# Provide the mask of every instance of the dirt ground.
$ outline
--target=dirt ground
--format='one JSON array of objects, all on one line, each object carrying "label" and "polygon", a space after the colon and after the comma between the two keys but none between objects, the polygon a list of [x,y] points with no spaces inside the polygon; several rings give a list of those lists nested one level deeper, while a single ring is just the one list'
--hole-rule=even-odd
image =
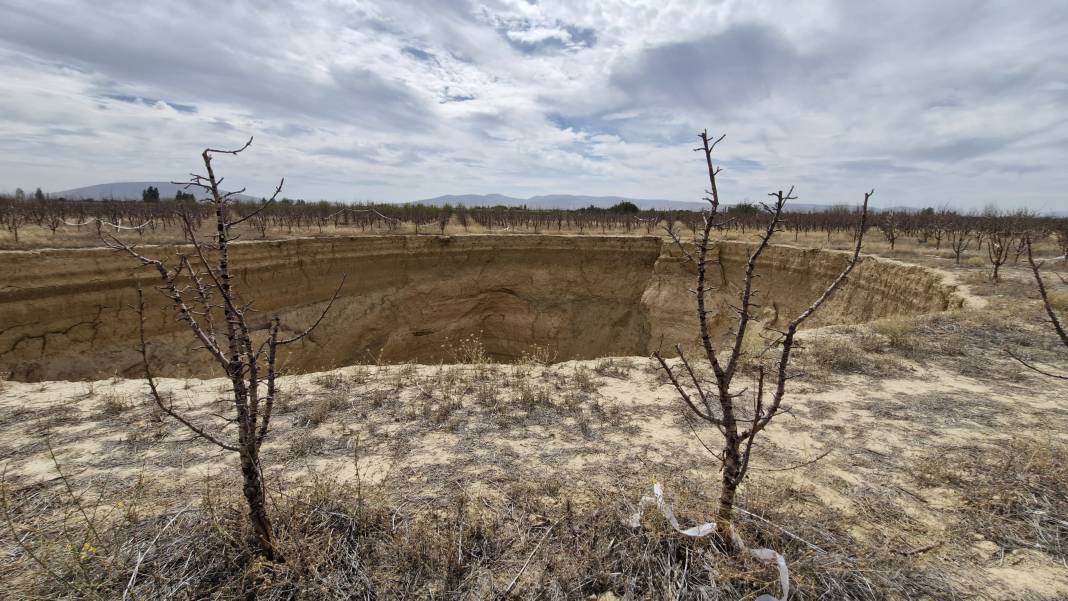
[{"label": "dirt ground", "polygon": [[[1045,320],[1023,265],[1006,265],[1004,282],[993,286],[976,260],[958,267],[943,253],[903,243],[893,258],[949,271],[971,297],[965,308],[947,313],[893,317],[862,325],[832,326],[808,331],[796,365],[806,376],[790,382],[789,413],[776,419],[756,444],[751,477],[742,487],[740,519],[753,535],[791,541],[783,550],[796,582],[792,599],[837,598],[1068,599],[1068,381],[1046,378],[1019,365],[1008,350],[1067,373],[1068,361]],[[399,517],[441,510],[444,498],[495,507],[522,497],[539,508],[527,514],[550,522],[558,513],[613,507],[616,522],[660,481],[684,526],[709,519],[717,485],[717,465],[703,445],[717,446],[717,434],[692,419],[649,357],[615,357],[553,364],[535,356],[514,364],[474,363],[454,365],[369,365],[283,378],[278,411],[264,455],[274,505],[327,476],[346,490],[373,490]],[[196,438],[150,406],[144,381],[114,379],[91,382],[0,383],[0,459],[3,463],[5,528],[0,532],[0,580],[19,585],[0,593],[66,596],[47,575],[58,548],[70,547],[79,567],[92,562],[74,523],[144,522],[200,504],[233,481],[237,458]],[[491,566],[491,589],[499,592],[518,571],[512,595],[533,598],[553,580],[535,536]],[[226,381],[167,378],[162,389],[200,421],[224,426]],[[612,572],[603,577],[604,584],[546,598],[623,598],[631,588]],[[744,598],[778,593],[774,570],[756,567]],[[835,598],[821,565],[835,563],[836,577],[868,582]],[[664,533],[663,519],[650,514],[641,529]],[[444,589],[416,595],[449,597]],[[690,598],[717,598],[706,590]]]}]

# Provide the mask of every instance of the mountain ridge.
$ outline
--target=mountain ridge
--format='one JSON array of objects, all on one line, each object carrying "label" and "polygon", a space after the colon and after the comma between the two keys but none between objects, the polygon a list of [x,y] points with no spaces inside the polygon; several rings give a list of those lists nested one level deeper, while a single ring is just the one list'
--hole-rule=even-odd
[{"label": "mountain ridge", "polygon": [[[186,184],[177,184],[169,182],[155,181],[137,181],[133,182],[113,182],[75,188],[63,191],[48,193],[50,198],[64,198],[72,200],[107,200],[138,201],[142,200],[142,191],[151,186],[159,190],[161,199],[173,199],[178,191],[194,194],[198,200],[208,196],[202,189],[192,186],[186,188]],[[255,197],[243,194],[237,194],[232,197],[243,201],[256,200]]]},{"label": "mountain ridge", "polygon": [[[450,194],[410,201],[406,203],[439,206],[447,204],[483,207],[503,206],[545,210],[573,210],[591,207],[607,208],[624,201],[633,203],[643,210],[670,210],[699,211],[708,208],[708,203],[640,198],[612,195],[597,196],[593,195],[551,194],[536,195],[525,198],[514,197],[497,193],[485,194]],[[199,200],[207,197],[204,192],[196,188],[164,181],[130,181],[105,183],[48,193],[49,198],[63,198],[73,200],[109,200],[142,201],[142,190],[150,186],[159,189],[161,199],[173,198],[177,190],[193,193]],[[791,203],[786,206],[788,212],[818,212],[841,204]],[[872,207],[878,211],[919,212],[921,208],[895,205],[888,207]],[[1054,210],[1041,213],[1055,218],[1068,216],[1068,212]],[[258,197],[245,194],[236,194],[233,198],[242,201],[257,201]],[[727,207],[738,203],[724,203]],[[857,209],[858,205],[844,205]],[[405,204],[405,202],[395,202],[390,204]]]}]

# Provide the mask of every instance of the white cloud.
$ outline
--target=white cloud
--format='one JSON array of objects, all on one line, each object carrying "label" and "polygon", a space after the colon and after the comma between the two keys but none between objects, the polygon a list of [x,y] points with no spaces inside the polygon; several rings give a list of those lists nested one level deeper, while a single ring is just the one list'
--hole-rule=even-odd
[{"label": "white cloud", "polygon": [[290,195],[310,198],[407,200],[446,193],[579,193],[697,199],[703,186],[700,160],[689,150],[702,127],[729,134],[723,148],[725,193],[733,200],[796,184],[806,202],[842,202],[874,186],[883,204],[944,205],[970,210],[995,201],[1005,208],[1063,209],[1068,155],[1068,71],[1068,6],[1053,0],[1011,6],[962,2],[876,4],[843,0],[798,4],[728,0],[720,2],[569,0],[459,0],[190,3],[83,3],[58,0],[8,0],[0,22],[0,189],[59,189],[114,180],[174,179],[196,168],[198,150],[257,137],[251,154],[224,164],[230,180],[264,192],[278,176],[286,176]]},{"label": "white cloud", "polygon": [[554,39],[566,44],[571,42],[571,35],[567,31],[557,27],[532,27],[525,30],[515,30],[507,31],[506,36],[512,40],[528,44],[535,44]]}]

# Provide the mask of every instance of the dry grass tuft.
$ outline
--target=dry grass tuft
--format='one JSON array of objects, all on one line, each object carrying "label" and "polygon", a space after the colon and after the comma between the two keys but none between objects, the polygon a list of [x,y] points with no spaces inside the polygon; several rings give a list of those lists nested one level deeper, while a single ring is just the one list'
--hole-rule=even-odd
[{"label": "dry grass tuft", "polygon": [[959,515],[962,538],[968,532],[978,532],[1007,552],[1017,549],[1033,549],[1061,559],[1068,558],[1068,445],[1059,442],[1017,439],[1001,446],[965,446],[941,449],[925,463],[925,469],[919,473],[921,480],[933,486],[950,486],[962,496],[963,504]]},{"label": "dry grass tuft", "polygon": [[583,366],[579,366],[574,369],[572,382],[577,390],[587,394],[592,393],[597,391],[599,384],[591,370]]},{"label": "dry grass tuft", "polygon": [[284,415],[290,413],[296,409],[295,400],[300,393],[286,388],[280,388],[276,392],[272,410],[275,415]]},{"label": "dry grass tuft", "polygon": [[346,396],[338,389],[327,393],[314,396],[306,401],[300,409],[297,422],[311,427],[315,427],[325,422],[332,413],[349,406]]},{"label": "dry grass tuft", "polygon": [[1051,304],[1054,309],[1059,312],[1064,313],[1068,312],[1068,290],[1051,291],[1048,296]]},{"label": "dry grass tuft", "polygon": [[325,446],[325,439],[306,430],[301,430],[293,433],[288,436],[288,447],[289,455],[296,458],[309,456],[320,452]]},{"label": "dry grass tuft", "polygon": [[902,315],[885,318],[873,321],[870,325],[873,332],[888,339],[889,348],[902,352],[907,355],[920,350],[920,338],[917,332],[918,321],[911,317]]},{"label": "dry grass tuft", "polygon": [[[22,543],[2,569],[8,591],[21,598],[133,598],[294,599],[436,598],[586,599],[607,594],[621,598],[729,600],[752,599],[762,593],[778,594],[777,570],[745,555],[725,555],[711,540],[696,540],[674,534],[659,515],[649,514],[637,530],[623,524],[641,490],[626,482],[609,497],[600,494],[578,506],[568,499],[561,482],[507,487],[503,498],[474,500],[466,495],[446,495],[429,504],[391,503],[384,490],[315,477],[301,485],[292,484],[270,495],[278,548],[286,563],[264,563],[252,550],[240,500],[214,491],[229,489],[228,483],[207,483],[203,493],[158,510],[164,499],[145,483],[110,489],[126,500],[120,504],[112,495],[84,508],[87,515],[99,515],[91,527],[64,518],[71,511],[42,485],[5,492],[5,511]],[[837,513],[812,503],[802,491],[773,486],[764,490],[777,500],[774,504],[750,503],[738,523],[743,537],[751,543],[781,551],[790,561],[794,599],[950,598],[953,594],[937,562],[914,562],[855,540]],[[681,484],[670,487],[680,518],[687,521],[714,501],[698,487]]]},{"label": "dry grass tuft", "polygon": [[340,373],[334,372],[327,372],[313,379],[315,384],[327,390],[335,391],[343,389],[346,384],[346,379]]},{"label": "dry grass tuft", "polygon": [[607,358],[602,358],[594,365],[594,371],[599,375],[603,377],[612,377],[626,380],[634,366],[631,360],[627,359]]},{"label": "dry grass tuft", "polygon": [[863,372],[870,367],[870,362],[861,348],[853,339],[845,336],[825,336],[806,342],[803,349],[799,355],[801,361],[808,369],[826,374],[841,373]]},{"label": "dry grass tuft", "polygon": [[548,346],[536,345],[532,345],[528,350],[523,353],[517,363],[535,366],[548,366],[556,361],[558,354],[556,350]]},{"label": "dry grass tuft", "polygon": [[99,405],[99,410],[102,415],[106,417],[117,417],[128,411],[133,407],[132,403],[126,396],[111,392],[102,395]]},{"label": "dry grass tuft", "polygon": [[863,374],[871,376],[886,376],[898,373],[903,369],[899,360],[887,355],[890,350],[890,342],[886,336],[876,333],[864,326],[841,329],[833,333],[816,335],[805,339],[797,356],[798,361],[806,373],[824,377],[839,374]]}]

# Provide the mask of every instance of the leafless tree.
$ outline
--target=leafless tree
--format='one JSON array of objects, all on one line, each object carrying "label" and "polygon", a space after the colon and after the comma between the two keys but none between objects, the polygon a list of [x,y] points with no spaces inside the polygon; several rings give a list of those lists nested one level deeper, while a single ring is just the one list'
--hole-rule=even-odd
[{"label": "leafless tree", "polygon": [[187,212],[180,215],[189,247],[179,247],[173,268],[156,258],[145,256],[134,247],[111,235],[104,240],[111,248],[128,254],[145,266],[155,269],[161,281],[159,289],[168,300],[178,320],[185,323],[200,345],[214,360],[230,380],[233,414],[226,422],[236,425],[237,437],[233,440],[201,423],[176,407],[159,389],[150,364],[145,328],[145,302],[139,287],[137,308],[140,319],[140,350],[144,372],[152,398],[161,411],[179,422],[201,438],[221,448],[238,454],[250,521],[258,548],[266,560],[282,560],[273,542],[273,530],[268,516],[260,449],[270,430],[273,405],[277,395],[278,350],[305,338],[321,323],[340,292],[340,285],[316,321],[297,335],[284,336],[278,315],[257,329],[250,321],[252,302],[238,293],[234,285],[230,255],[234,226],[258,214],[275,201],[284,181],[278,185],[274,195],[255,210],[239,218],[231,217],[230,198],[244,190],[222,194],[212,163],[213,154],[236,155],[248,148],[252,138],[238,150],[205,149],[202,154],[206,175],[193,175],[187,186],[204,190],[215,213],[216,233],[211,243],[198,239],[195,224]]},{"label": "leafless tree", "polygon": [[961,222],[947,226],[946,233],[949,245],[954,254],[956,265],[960,264],[961,257],[965,250],[967,250],[971,241],[971,231],[966,222]]},{"label": "leafless tree", "polygon": [[714,375],[714,382],[702,381],[686,356],[682,345],[675,345],[681,365],[673,368],[658,350],[654,355],[681,398],[695,415],[717,428],[723,437],[723,447],[717,458],[722,464],[722,488],[715,521],[722,539],[729,546],[734,500],[739,486],[748,472],[754,439],[781,411],[787,383],[793,377],[788,368],[795,345],[798,328],[809,318],[840,288],[859,261],[868,215],[868,202],[874,191],[865,193],[854,250],[844,268],[818,298],[793,319],[764,350],[761,356],[778,348],[777,364],[772,364],[773,374],[767,374],[762,361],[755,369],[756,390],[752,397],[751,415],[741,403],[748,390],[735,390],[735,379],[747,360],[744,344],[759,292],[755,287],[758,262],[775,234],[782,230],[784,206],[794,198],[792,189],[768,194],[775,200],[763,206],[768,218],[758,243],[748,258],[738,304],[732,307],[737,316],[732,343],[722,359],[713,340],[708,317],[707,296],[712,290],[707,280],[707,268],[714,260],[710,258],[712,232],[722,225],[719,212],[720,200],[716,177],[720,170],[713,162],[713,150],[724,136],[712,141],[705,130],[699,136],[703,146],[694,150],[704,152],[710,186],[706,199],[711,205],[703,214],[703,230],[694,243],[695,255],[673,231],[668,231],[686,259],[695,265],[697,273],[695,295],[700,338],[705,357]]},{"label": "leafless tree", "polygon": [[888,243],[889,241],[891,253],[894,250],[899,233],[899,225],[900,227],[898,216],[892,212],[885,216],[883,220],[880,222],[879,227],[882,231]]},{"label": "leafless tree", "polygon": [[995,226],[987,234],[987,243],[988,259],[992,266],[991,280],[996,284],[1000,281],[1000,276],[999,272],[1000,268],[1007,260],[1013,246],[1012,234],[1002,229],[1001,227]]}]

